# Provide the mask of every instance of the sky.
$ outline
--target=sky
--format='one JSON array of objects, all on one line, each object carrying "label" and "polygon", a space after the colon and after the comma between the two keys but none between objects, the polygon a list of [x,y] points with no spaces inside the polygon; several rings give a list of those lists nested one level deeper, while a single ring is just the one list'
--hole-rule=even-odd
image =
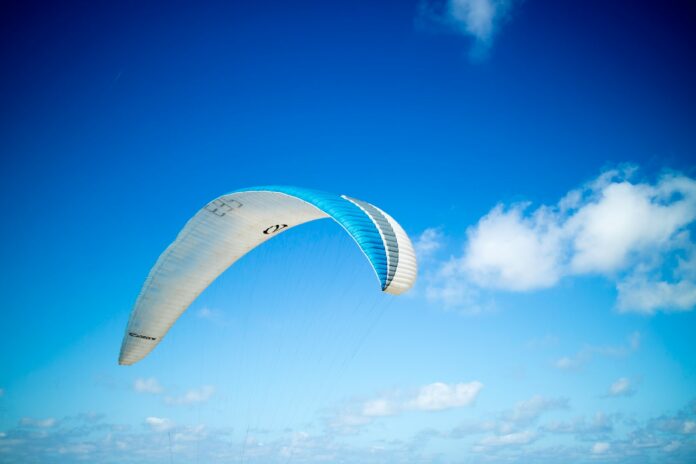
[{"label": "sky", "polygon": [[[12,2],[3,4],[0,89],[0,292],[0,463],[66,463],[692,463],[696,458],[696,82],[696,10],[692,2],[555,2],[536,0],[355,1],[351,2]],[[262,245],[231,267],[194,302],[152,354],[134,366],[118,366],[118,353],[128,316],[150,267],[191,216],[216,196],[242,188],[268,184],[307,187],[355,197],[377,205],[399,221],[414,242],[420,264],[417,285],[399,298],[382,294],[367,261],[340,227],[326,219],[295,228]]]}]

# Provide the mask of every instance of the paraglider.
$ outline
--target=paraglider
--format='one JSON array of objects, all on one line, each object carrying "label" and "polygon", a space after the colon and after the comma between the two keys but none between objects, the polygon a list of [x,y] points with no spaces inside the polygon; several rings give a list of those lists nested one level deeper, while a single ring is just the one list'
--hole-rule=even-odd
[{"label": "paraglider", "polygon": [[380,282],[382,291],[395,295],[403,293],[411,288],[416,278],[417,270],[416,258],[411,241],[400,225],[389,215],[372,204],[350,197],[301,188],[281,186],[266,186],[239,190],[219,197],[209,203],[188,221],[175,240],[160,256],[145,281],[130,316],[120,351],[119,364],[130,365],[144,358],[153,350],[180,316],[215,279],[245,254],[275,236],[303,223],[330,217],[347,231],[368,259]]}]

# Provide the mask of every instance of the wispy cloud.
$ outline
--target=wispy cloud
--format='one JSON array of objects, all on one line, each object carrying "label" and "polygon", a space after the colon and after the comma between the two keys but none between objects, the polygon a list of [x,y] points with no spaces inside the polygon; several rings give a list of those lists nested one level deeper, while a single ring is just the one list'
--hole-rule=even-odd
[{"label": "wispy cloud", "polygon": [[422,261],[428,259],[436,252],[442,248],[444,239],[444,236],[441,230],[437,228],[428,228],[417,237],[414,242],[414,246],[418,259]]},{"label": "wispy cloud", "polygon": [[591,452],[594,454],[602,454],[606,453],[609,449],[610,448],[610,444],[606,442],[597,442],[592,445]]},{"label": "wispy cloud", "polygon": [[535,395],[530,398],[519,402],[512,408],[497,414],[497,418],[461,425],[443,436],[457,439],[471,435],[483,434],[472,446],[472,452],[492,454],[501,449],[524,447],[536,441],[540,436],[536,426],[539,420],[543,415],[552,411],[565,410],[569,408],[569,400],[565,398],[555,398]]},{"label": "wispy cloud", "polygon": [[156,378],[152,377],[150,378],[142,379],[140,378],[135,380],[133,387],[136,392],[140,393],[159,394],[163,392],[163,387],[159,383]]},{"label": "wispy cloud", "polygon": [[607,396],[613,397],[630,396],[634,394],[635,390],[630,379],[623,377],[614,381],[608,389]]},{"label": "wispy cloud", "polygon": [[569,192],[555,205],[530,209],[530,203],[496,206],[468,230],[463,253],[439,265],[435,278],[430,280],[428,295],[448,305],[466,304],[475,289],[487,289],[523,292],[553,287],[564,277],[584,275],[601,275],[615,282],[618,293],[617,306],[620,311],[652,314],[658,311],[687,311],[696,306],[696,244],[692,240],[691,229],[696,221],[696,180],[676,173],[663,174],[655,183],[634,181],[637,169],[629,167],[607,171],[580,188]]},{"label": "wispy cloud", "polygon": [[515,432],[499,435],[491,435],[483,437],[476,446],[473,447],[473,451],[478,452],[484,452],[490,447],[508,447],[513,446],[515,447],[530,444],[537,438],[537,433],[529,430],[519,432]]},{"label": "wispy cloud", "polygon": [[678,450],[682,445],[683,444],[679,441],[677,440],[673,440],[667,444],[662,449],[668,453],[671,453]]},{"label": "wispy cloud", "polygon": [[548,398],[540,395],[536,395],[527,400],[519,402],[507,416],[510,421],[518,423],[528,423],[537,420],[543,413],[554,410],[567,409],[570,401],[566,398]]},{"label": "wispy cloud", "polygon": [[212,308],[206,306],[201,308],[196,312],[196,316],[201,319],[209,321],[217,325],[226,325],[228,321],[226,319],[224,312],[218,309]]},{"label": "wispy cloud", "polygon": [[575,369],[580,367],[588,362],[595,356],[602,356],[620,358],[628,355],[639,349],[641,341],[641,336],[639,332],[633,332],[629,337],[625,344],[614,346],[604,346],[586,345],[574,355],[570,356],[564,356],[558,359],[554,363],[554,367],[561,369]]},{"label": "wispy cloud", "polygon": [[552,420],[540,427],[541,431],[558,434],[572,434],[584,440],[594,437],[601,436],[605,436],[613,430],[614,416],[607,415],[602,412],[598,412],[588,421],[584,416],[574,418],[570,420]]},{"label": "wispy cloud", "polygon": [[174,396],[165,398],[165,403],[172,405],[190,405],[204,403],[208,401],[215,393],[215,387],[208,385],[196,389],[192,389],[179,396]]},{"label": "wispy cloud", "polygon": [[514,2],[510,0],[448,0],[444,1],[424,0],[420,7],[420,20],[439,25],[449,31],[473,39],[474,43],[470,53],[473,58],[481,58],[488,52],[501,25],[508,16]]},{"label": "wispy cloud", "polygon": [[38,419],[25,417],[20,420],[20,425],[27,427],[48,428],[54,427],[57,423],[56,419],[52,418]]}]

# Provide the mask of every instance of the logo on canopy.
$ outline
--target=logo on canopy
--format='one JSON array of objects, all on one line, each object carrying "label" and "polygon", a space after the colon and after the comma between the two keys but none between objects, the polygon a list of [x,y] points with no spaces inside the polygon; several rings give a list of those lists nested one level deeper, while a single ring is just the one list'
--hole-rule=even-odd
[{"label": "logo on canopy", "polygon": [[278,224],[269,227],[262,232],[267,235],[274,234],[288,227],[288,225],[286,224]]}]

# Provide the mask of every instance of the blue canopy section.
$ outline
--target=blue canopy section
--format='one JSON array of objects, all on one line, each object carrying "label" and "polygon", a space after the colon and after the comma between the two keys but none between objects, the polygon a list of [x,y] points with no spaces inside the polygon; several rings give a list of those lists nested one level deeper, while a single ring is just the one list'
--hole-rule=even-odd
[{"label": "blue canopy section", "polygon": [[342,226],[353,238],[367,257],[379,278],[383,290],[387,287],[388,269],[387,256],[383,240],[380,233],[372,219],[360,208],[352,202],[338,195],[315,190],[288,186],[261,186],[238,190],[230,193],[254,191],[268,191],[281,193],[298,198],[320,209]]}]

